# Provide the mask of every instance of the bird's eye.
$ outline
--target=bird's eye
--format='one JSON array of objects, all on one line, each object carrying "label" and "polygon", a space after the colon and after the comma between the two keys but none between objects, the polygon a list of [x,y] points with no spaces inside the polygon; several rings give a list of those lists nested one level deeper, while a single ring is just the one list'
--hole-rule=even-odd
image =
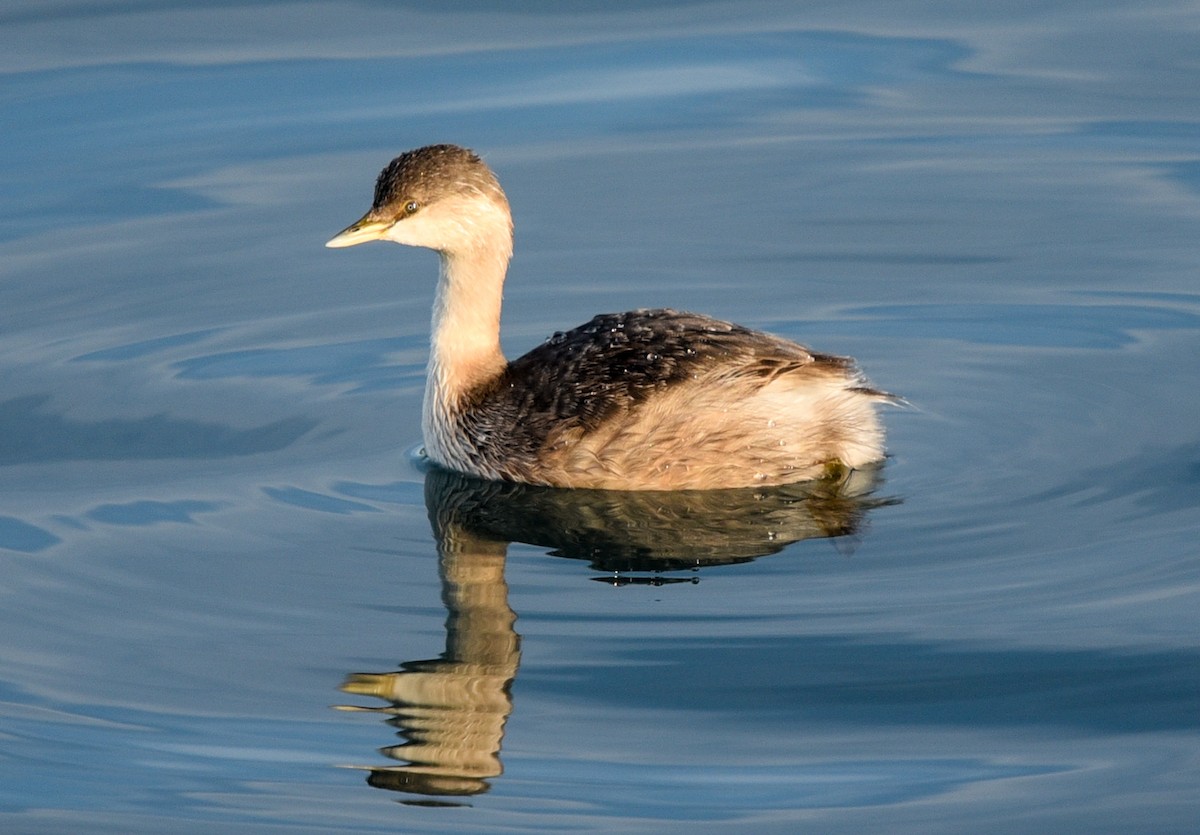
[{"label": "bird's eye", "polygon": [[421,206],[416,200],[409,200],[404,206],[404,211],[406,215],[411,215],[417,212]]}]

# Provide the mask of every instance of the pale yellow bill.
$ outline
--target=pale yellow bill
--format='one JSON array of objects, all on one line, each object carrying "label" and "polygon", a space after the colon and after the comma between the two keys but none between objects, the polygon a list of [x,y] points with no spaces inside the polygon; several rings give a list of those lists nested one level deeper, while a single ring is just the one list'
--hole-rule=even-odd
[{"label": "pale yellow bill", "polygon": [[325,247],[339,248],[352,246],[363,243],[382,239],[392,224],[373,217],[370,212],[326,242]]}]

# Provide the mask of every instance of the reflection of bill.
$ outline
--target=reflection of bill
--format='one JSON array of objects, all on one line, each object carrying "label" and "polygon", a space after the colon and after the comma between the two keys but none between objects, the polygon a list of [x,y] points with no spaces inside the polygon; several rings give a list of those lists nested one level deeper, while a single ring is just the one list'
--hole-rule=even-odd
[{"label": "reflection of bill", "polygon": [[[351,674],[341,687],[344,692],[381,698],[386,706],[340,708],[387,714],[405,741],[382,751],[401,765],[371,767],[368,782],[373,786],[429,796],[465,796],[484,792],[503,769],[499,756],[505,723],[512,709],[510,689],[521,658],[514,614],[508,603],[504,567],[508,542],[519,541],[553,549],[555,555],[588,560],[595,569],[614,572],[657,572],[749,561],[805,538],[846,536],[857,531],[867,510],[892,500],[869,498],[877,482],[877,472],[858,471],[819,481],[772,488],[671,493],[563,490],[481,481],[437,470],[426,475],[426,502],[438,549],[444,604],[448,608],[446,650],[439,659],[406,662],[398,672]],[[665,582],[667,578],[656,576],[619,578],[617,584],[640,581]]]}]

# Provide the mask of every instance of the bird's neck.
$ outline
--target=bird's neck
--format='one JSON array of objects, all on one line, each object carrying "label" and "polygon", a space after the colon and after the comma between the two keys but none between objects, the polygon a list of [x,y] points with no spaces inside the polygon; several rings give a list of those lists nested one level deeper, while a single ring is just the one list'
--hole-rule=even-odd
[{"label": "bird's neck", "polygon": [[432,397],[444,404],[456,404],[465,393],[500,374],[507,363],[500,347],[500,322],[503,286],[511,250],[509,246],[471,249],[464,252],[441,254],[441,270],[433,311],[431,351],[426,398]]}]

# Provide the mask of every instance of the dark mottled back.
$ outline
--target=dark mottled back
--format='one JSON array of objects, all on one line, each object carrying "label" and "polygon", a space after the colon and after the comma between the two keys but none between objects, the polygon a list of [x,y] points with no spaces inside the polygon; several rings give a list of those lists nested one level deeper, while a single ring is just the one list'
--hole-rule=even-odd
[{"label": "dark mottled back", "polygon": [[414,200],[423,205],[432,203],[451,194],[479,191],[492,195],[503,194],[494,175],[478,155],[458,146],[445,144],[425,147],[406,152],[392,160],[381,172],[376,183],[373,209],[380,214],[400,214],[407,202]]},{"label": "dark mottled back", "polygon": [[553,434],[576,428],[590,432],[618,413],[631,411],[655,393],[715,370],[745,379],[748,392],[795,368],[823,363],[843,374],[854,365],[844,358],[813,354],[793,342],[705,316],[668,310],[639,310],[598,316],[571,331],[557,333],[525,355],[511,362],[501,377],[470,393],[464,413],[474,416],[472,429],[477,438],[496,437],[501,426],[509,455],[535,455]]}]

